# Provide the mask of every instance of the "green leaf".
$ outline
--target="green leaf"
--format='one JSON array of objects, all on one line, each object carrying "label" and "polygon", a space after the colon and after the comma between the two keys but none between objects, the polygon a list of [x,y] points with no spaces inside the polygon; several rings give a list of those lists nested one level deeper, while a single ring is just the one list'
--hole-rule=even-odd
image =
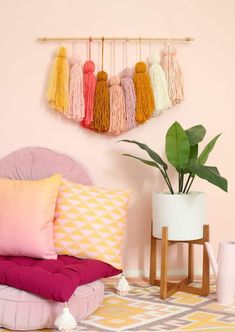
[{"label": "green leaf", "polygon": [[203,179],[204,179],[218,187],[227,192],[228,188],[227,187],[227,179],[218,174],[218,170],[216,167],[206,166],[198,164],[193,166],[193,170],[196,175]]},{"label": "green leaf", "polygon": [[187,165],[189,161],[190,151],[190,146],[188,137],[185,132],[181,126],[178,122],[174,122],[172,126],[168,129],[166,136],[166,155],[169,162],[178,170],[184,169]]},{"label": "green leaf", "polygon": [[190,147],[190,155],[189,159],[192,160],[196,160],[198,156],[198,144],[191,146]]},{"label": "green leaf", "polygon": [[169,167],[167,165],[158,154],[147,146],[146,144],[138,142],[134,140],[130,140],[124,139],[117,142],[125,142],[132,143],[138,145],[141,149],[146,151],[151,158],[157,163],[161,165],[165,170]]},{"label": "green leaf", "polygon": [[194,164],[195,164],[196,161],[198,156],[198,144],[197,144],[193,146],[190,146],[190,152],[189,161],[187,167],[183,169],[184,174],[190,173],[190,166]]},{"label": "green leaf", "polygon": [[217,140],[220,136],[222,134],[218,134],[220,135],[215,136],[205,147],[201,153],[198,159],[199,164],[204,165],[206,162],[210,153],[213,149],[215,145]]},{"label": "green leaf", "polygon": [[206,129],[201,125],[197,125],[185,130],[185,131],[187,135],[189,140],[190,146],[194,146],[200,142],[202,141],[205,136],[206,132]]},{"label": "green leaf", "polygon": [[130,154],[123,154],[123,156],[125,156],[133,158],[138,160],[149,166],[152,166],[160,169],[160,168],[157,163],[154,162],[149,160],[144,159],[134,156]]}]

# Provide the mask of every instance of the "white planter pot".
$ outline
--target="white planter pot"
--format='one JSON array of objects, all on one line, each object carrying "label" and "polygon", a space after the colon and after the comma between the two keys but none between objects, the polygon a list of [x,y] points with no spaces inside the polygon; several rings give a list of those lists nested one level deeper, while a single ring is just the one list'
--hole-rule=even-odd
[{"label": "white planter pot", "polygon": [[152,202],[153,224],[153,236],[162,239],[162,227],[167,226],[168,228],[168,239],[181,241],[186,240],[193,240],[203,238],[203,226],[205,222],[205,194],[200,192],[192,192],[187,194],[173,195],[166,193],[153,193]]}]

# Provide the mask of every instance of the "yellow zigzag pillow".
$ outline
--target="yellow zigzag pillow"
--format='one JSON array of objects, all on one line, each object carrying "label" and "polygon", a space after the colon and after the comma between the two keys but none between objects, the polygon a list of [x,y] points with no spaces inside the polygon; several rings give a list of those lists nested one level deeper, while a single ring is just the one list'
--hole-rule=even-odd
[{"label": "yellow zigzag pillow", "polygon": [[73,183],[67,180],[62,179],[61,185],[57,202],[54,227],[55,247],[58,254],[68,255],[83,258],[97,259],[110,264],[118,269],[122,269],[121,259],[127,209],[130,194],[130,190],[113,190]]}]

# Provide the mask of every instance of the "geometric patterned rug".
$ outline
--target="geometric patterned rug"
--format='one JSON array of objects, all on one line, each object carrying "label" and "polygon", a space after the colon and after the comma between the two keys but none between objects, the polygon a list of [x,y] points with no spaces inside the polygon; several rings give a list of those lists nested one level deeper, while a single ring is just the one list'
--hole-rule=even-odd
[{"label": "geometric patterned rug", "polygon": [[[101,307],[92,315],[85,320],[80,322],[75,331],[100,332],[137,331],[141,332],[150,331],[167,331],[182,332],[188,331],[199,332],[203,331],[212,332],[235,332],[235,304],[230,306],[219,305],[216,301],[215,296],[215,286],[211,285],[211,294],[207,297],[203,297],[180,292],[163,301],[159,297],[159,287],[155,286],[150,286],[146,283],[132,283],[130,293],[125,297],[120,297],[114,293],[113,282],[110,281],[106,283],[106,292],[104,301]],[[41,330],[41,332],[46,331],[51,332],[56,330]],[[5,332],[8,330],[0,330]]]}]

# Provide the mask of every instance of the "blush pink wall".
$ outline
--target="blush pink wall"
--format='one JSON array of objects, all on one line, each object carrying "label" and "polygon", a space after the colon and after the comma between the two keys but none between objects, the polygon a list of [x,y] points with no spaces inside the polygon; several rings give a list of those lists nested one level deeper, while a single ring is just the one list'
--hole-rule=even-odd
[{"label": "blush pink wall", "polygon": [[[95,1],[67,0],[0,0],[0,130],[1,136],[0,157],[23,146],[45,146],[68,154],[84,162],[92,175],[97,185],[112,187],[132,188],[133,192],[128,221],[125,261],[126,271],[132,276],[141,274],[148,269],[150,233],[151,205],[151,191],[164,189],[159,173],[134,161],[120,156],[124,152],[141,154],[136,148],[123,144],[116,144],[117,138],[98,135],[84,130],[72,122],[63,119],[54,111],[48,108],[45,98],[45,92],[48,74],[57,44],[41,44],[34,41],[39,36],[114,35],[127,36],[193,36],[197,40],[190,45],[179,45],[177,49],[185,80],[185,101],[180,105],[134,130],[119,137],[134,139],[145,142],[163,155],[165,131],[173,121],[178,120],[186,127],[201,123],[207,128],[207,141],[221,131],[223,134],[210,159],[210,164],[215,164],[229,180],[229,193],[227,194],[201,180],[195,182],[194,190],[206,191],[207,197],[207,220],[211,227],[211,239],[215,249],[219,240],[226,239],[235,240],[235,226],[234,135],[235,113],[234,105],[235,51],[234,37],[235,29],[234,17],[235,5],[234,0],[164,0],[121,0],[117,1],[103,0]],[[171,268],[174,273],[183,272],[182,247],[171,251]],[[124,65],[122,42],[116,44],[116,73],[120,72]],[[132,67],[138,59],[138,46],[133,42],[128,48],[128,65]],[[143,59],[147,58],[150,52],[160,52],[164,45],[145,43],[142,48]],[[111,44],[107,42],[105,50],[105,69],[113,75],[113,66],[111,54]],[[76,47],[83,62],[87,59],[87,43],[79,43]],[[93,49],[93,58],[100,70],[100,49],[95,42]],[[73,47],[68,44],[69,54]]]}]

